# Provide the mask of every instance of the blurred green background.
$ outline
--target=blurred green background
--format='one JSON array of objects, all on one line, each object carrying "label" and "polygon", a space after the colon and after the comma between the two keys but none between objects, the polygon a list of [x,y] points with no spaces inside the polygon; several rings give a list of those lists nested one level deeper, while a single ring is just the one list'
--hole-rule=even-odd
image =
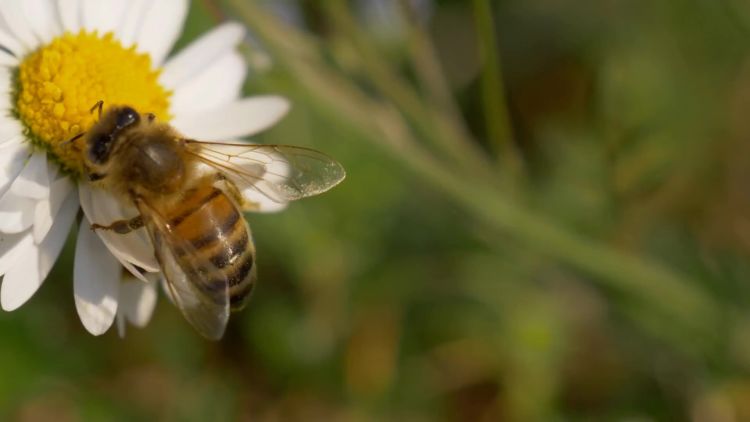
[{"label": "blurred green background", "polygon": [[223,342],[209,344],[198,336],[162,294],[151,324],[120,339],[114,329],[99,339],[88,335],[78,320],[72,298],[72,239],[46,285],[20,311],[0,314],[0,418],[24,420],[342,420],[467,421],[650,420],[750,421],[750,79],[750,6],[742,0],[356,0],[193,1],[181,47],[223,20],[245,21],[252,35],[243,49],[251,66],[246,94],[279,93],[294,102],[292,114],[256,141],[310,146],[336,157],[348,170],[348,180],[326,195],[296,203],[279,215],[248,215],[258,247],[259,284],[247,309],[233,317]]}]

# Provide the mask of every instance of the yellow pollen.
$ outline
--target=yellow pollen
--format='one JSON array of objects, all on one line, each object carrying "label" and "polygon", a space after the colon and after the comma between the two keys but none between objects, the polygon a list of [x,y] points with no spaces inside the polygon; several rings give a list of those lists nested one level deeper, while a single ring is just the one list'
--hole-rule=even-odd
[{"label": "yellow pollen", "polygon": [[28,56],[18,68],[16,111],[20,119],[26,127],[33,142],[51,152],[65,169],[79,175],[82,171],[82,142],[66,143],[73,137],[89,129],[98,118],[97,113],[90,110],[100,100],[104,102],[104,109],[112,105],[128,105],[143,113],[153,113],[161,120],[168,120],[169,100],[171,94],[157,82],[161,69],[153,69],[150,56],[136,52],[135,47],[125,48],[109,33],[103,36],[83,31],[77,34],[66,33]]}]

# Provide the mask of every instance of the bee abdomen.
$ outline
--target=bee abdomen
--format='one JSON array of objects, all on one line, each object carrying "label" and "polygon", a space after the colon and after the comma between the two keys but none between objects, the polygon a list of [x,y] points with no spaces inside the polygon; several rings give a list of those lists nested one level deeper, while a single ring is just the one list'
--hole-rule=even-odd
[{"label": "bee abdomen", "polygon": [[248,249],[235,259],[233,264],[215,272],[214,278],[208,279],[201,287],[204,292],[217,300],[225,300],[220,295],[227,289],[231,308],[234,310],[241,308],[252,289],[254,284],[256,271],[255,265],[254,252],[252,249]]},{"label": "bee abdomen", "polygon": [[240,232],[235,236],[236,238],[227,242],[227,245],[222,245],[209,259],[212,265],[218,269],[222,269],[233,264],[239,257],[241,253],[248,248],[249,236],[246,230],[237,230]]},{"label": "bee abdomen", "polygon": [[230,305],[233,310],[241,308],[250,292],[255,278],[255,252],[249,228],[238,209],[223,192],[212,186],[206,188],[193,190],[184,200],[182,211],[169,220],[175,232],[189,243],[193,250],[191,254],[183,253],[177,258],[183,260],[193,260],[192,264],[182,266],[195,268],[195,272],[202,274],[189,275],[196,280],[197,287],[218,303],[225,303],[224,291],[228,289]]},{"label": "bee abdomen", "polygon": [[246,300],[254,287],[257,270],[256,269],[254,251],[248,250],[243,258],[237,270],[233,272],[229,278],[229,292],[230,306],[232,310],[238,310],[244,307]]}]

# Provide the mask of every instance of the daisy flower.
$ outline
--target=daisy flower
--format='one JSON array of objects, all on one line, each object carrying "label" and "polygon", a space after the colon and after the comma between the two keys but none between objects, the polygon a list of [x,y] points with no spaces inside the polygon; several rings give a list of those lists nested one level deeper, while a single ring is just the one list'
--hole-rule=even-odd
[{"label": "daisy flower", "polygon": [[[226,140],[251,135],[271,126],[285,114],[289,106],[283,98],[272,96],[239,98],[248,67],[235,49],[245,35],[241,25],[230,23],[219,26],[174,55],[167,57],[183,26],[188,7],[188,0],[134,1],[102,0],[28,0],[0,2],[0,105],[4,112],[0,114],[0,276],[0,304],[6,312],[19,308],[35,293],[50,272],[81,207],[85,216],[79,224],[73,275],[75,304],[82,323],[91,334],[101,335],[117,320],[122,333],[126,321],[141,326],[147,323],[157,298],[155,286],[159,269],[148,236],[142,229],[126,235],[90,230],[90,223],[102,224],[136,216],[138,211],[81,180],[82,162],[79,150],[66,141],[88,129],[97,118],[90,108],[100,100],[106,104],[127,104],[138,110],[148,111],[195,139]],[[257,196],[258,210],[275,210],[284,206]],[[125,267],[133,277],[122,278],[121,267]]]}]

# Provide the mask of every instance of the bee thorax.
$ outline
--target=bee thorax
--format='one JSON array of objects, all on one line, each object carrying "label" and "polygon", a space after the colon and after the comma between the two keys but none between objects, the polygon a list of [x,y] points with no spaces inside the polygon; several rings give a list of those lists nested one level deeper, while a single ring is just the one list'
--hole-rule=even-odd
[{"label": "bee thorax", "polygon": [[176,149],[180,147],[172,142],[144,142],[137,146],[132,153],[138,155],[131,162],[133,166],[126,170],[131,181],[141,187],[154,192],[172,192],[178,189],[185,176],[186,168],[182,157]]}]

